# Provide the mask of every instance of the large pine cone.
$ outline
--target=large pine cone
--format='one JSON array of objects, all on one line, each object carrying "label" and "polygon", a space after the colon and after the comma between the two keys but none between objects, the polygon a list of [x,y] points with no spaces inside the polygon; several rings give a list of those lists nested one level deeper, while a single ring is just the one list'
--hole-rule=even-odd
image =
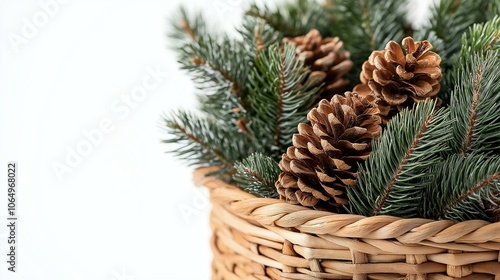
[{"label": "large pine cone", "polygon": [[337,95],[333,97],[331,101],[323,100],[319,103],[318,107],[311,110],[307,117],[311,124],[300,123],[298,127],[300,133],[293,135],[293,146],[288,148],[279,165],[282,171],[276,184],[277,190],[281,197],[291,203],[341,213],[344,205],[348,203],[345,187],[356,186],[357,180],[358,162],[366,160],[371,152],[371,141],[380,135],[381,131],[379,111],[373,95],[362,97],[354,93],[346,92],[345,96]]},{"label": "large pine cone", "polygon": [[439,55],[431,51],[432,45],[427,41],[421,41],[415,42],[411,37],[407,37],[401,42],[406,52],[403,52],[402,48],[398,43],[391,41],[386,45],[385,50],[379,51],[374,51],[366,62],[364,62],[360,76],[361,84],[354,88],[360,95],[364,95],[374,93],[379,99],[379,105],[384,123],[388,122],[390,118],[406,107],[412,107],[414,103],[430,98],[432,99],[436,98],[440,88],[440,81],[442,77],[440,66],[441,59]]},{"label": "large pine cone", "polygon": [[343,94],[349,82],[342,77],[351,70],[353,63],[350,59],[350,53],[343,49],[343,43],[338,37],[330,38],[323,38],[317,29],[312,29],[306,35],[293,38],[284,38],[283,43],[292,43],[296,48],[296,53],[299,59],[303,61],[305,66],[309,67],[311,71],[310,77],[316,79],[318,84],[325,83],[317,100],[318,102],[322,99],[326,99],[330,100],[335,94]]}]

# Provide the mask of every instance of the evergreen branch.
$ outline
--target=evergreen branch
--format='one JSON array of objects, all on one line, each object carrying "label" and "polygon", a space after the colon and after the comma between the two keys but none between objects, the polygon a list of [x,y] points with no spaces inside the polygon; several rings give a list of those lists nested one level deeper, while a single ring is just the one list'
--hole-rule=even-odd
[{"label": "evergreen branch", "polygon": [[388,41],[393,40],[397,42],[401,42],[405,35],[406,30],[409,26],[406,22],[406,11],[404,8],[407,4],[407,0],[389,0],[385,1],[363,0],[335,0],[332,5],[339,16],[331,27],[330,32],[341,38],[344,43],[345,49],[349,50],[351,55],[351,59],[354,63],[354,69],[347,75],[352,84],[359,84],[359,75],[363,63],[369,57],[373,50],[383,49]]},{"label": "evergreen branch", "polygon": [[242,28],[238,30],[242,37],[245,42],[251,42],[254,44],[247,44],[248,56],[258,58],[258,54],[262,51],[266,50],[270,45],[277,44],[281,41],[282,35],[264,21],[260,19],[245,15]]},{"label": "evergreen branch", "polygon": [[246,15],[263,20],[265,22],[272,25],[272,26],[278,30],[279,30],[285,34],[295,34],[297,31],[293,29],[292,28],[281,21],[275,21],[272,16],[269,15],[264,12],[260,11],[258,7],[256,6],[252,6],[246,13]]},{"label": "evergreen branch", "polygon": [[[200,35],[197,42],[186,44],[185,48],[181,51],[181,57],[179,61],[182,65],[182,69],[187,70],[191,75],[196,87],[202,93],[198,96],[201,106],[201,110],[219,119],[237,119],[244,115],[248,109],[248,103],[246,98],[247,92],[245,87],[248,77],[248,73],[251,68],[253,57],[249,56],[244,43],[229,38],[225,36],[222,39],[214,40],[211,35]],[[235,113],[234,108],[237,108],[239,113]]]},{"label": "evergreen branch", "polygon": [[182,19],[184,20],[181,20],[180,25],[181,27],[191,40],[196,41],[196,34],[194,30],[190,25],[188,21],[186,19]]},{"label": "evergreen branch", "polygon": [[247,192],[260,197],[266,197],[279,198],[278,194],[274,185],[281,171],[277,163],[271,158],[259,153],[255,153],[240,161],[235,163],[235,168],[237,172],[232,176],[234,180],[240,188]]},{"label": "evergreen branch", "polygon": [[487,213],[483,203],[487,201],[496,206],[500,206],[495,198],[500,190],[500,157],[474,154],[464,157],[461,155],[453,155],[440,164],[433,167],[433,173],[437,174],[434,179],[434,183],[429,186],[424,197],[428,200],[424,204],[424,216],[427,218],[440,219],[447,219],[461,221],[475,219],[481,219],[490,220],[491,218]]},{"label": "evergreen branch", "polygon": [[459,53],[461,46],[461,37],[464,32],[466,32],[470,25],[480,22],[484,22],[486,19],[484,12],[486,8],[485,5],[489,0],[472,0],[466,1],[446,0],[442,0],[432,7],[432,11],[433,15],[430,21],[430,24],[422,29],[428,32],[433,30],[437,36],[443,40],[443,49],[436,49],[435,51],[439,53],[442,58],[444,68],[449,68],[451,65],[452,57]]},{"label": "evergreen branch", "polygon": [[435,101],[425,101],[417,104],[413,110],[405,109],[389,122],[388,126],[379,139],[373,142],[373,150],[367,161],[361,163],[358,175],[358,185],[354,188],[348,188],[347,192],[350,203],[349,212],[367,216],[376,215],[389,215],[410,218],[418,216],[421,201],[422,193],[432,179],[428,171],[430,167],[440,162],[441,155],[449,150],[446,140],[451,132],[449,116],[449,111],[444,109],[434,112]]},{"label": "evergreen branch", "polygon": [[492,174],[488,177],[480,181],[469,189],[459,197],[452,201],[447,204],[444,208],[439,214],[439,216],[445,216],[452,208],[457,207],[458,203],[462,203],[468,199],[469,199],[476,193],[482,190],[496,182],[500,180],[500,173],[496,173]]},{"label": "evergreen branch", "polygon": [[500,51],[500,16],[496,15],[493,19],[481,24],[475,24],[469,28],[469,32],[462,34],[462,46],[459,59],[454,63],[454,68],[458,68],[469,60],[471,54],[480,54],[485,55],[491,51]]},{"label": "evergreen branch", "polygon": [[453,125],[452,138],[450,143],[454,152],[464,154],[475,153],[498,154],[500,151],[500,136],[498,132],[500,129],[500,117],[497,115],[500,110],[500,77],[497,72],[500,67],[500,55],[496,51],[491,51],[484,55],[481,53],[472,55],[463,65],[461,70],[457,70],[458,74],[454,77],[454,81],[457,85],[452,93],[451,100],[451,117],[457,120]]},{"label": "evergreen branch", "polygon": [[[491,0],[472,0],[468,1],[442,0],[435,4],[432,8],[432,17],[429,24],[416,32],[414,38],[418,40],[426,39],[433,43],[434,49],[441,56],[442,60],[441,66],[443,74],[439,96],[445,103],[449,103],[450,99],[450,95],[454,85],[450,77],[456,73],[452,68],[460,54],[464,55],[464,50],[460,51],[465,45],[463,35],[472,24],[484,22],[488,18],[485,13],[488,5]],[[470,55],[470,52],[465,55]]]},{"label": "evergreen branch", "polygon": [[379,215],[380,212],[384,207],[390,194],[392,193],[394,187],[398,180],[398,179],[412,155],[415,153],[415,150],[419,143],[422,139],[431,121],[435,117],[435,113],[431,113],[431,114],[427,116],[421,127],[410,145],[404,155],[401,161],[389,183],[385,188],[384,192],[381,198],[375,206],[372,216]]},{"label": "evergreen branch", "polygon": [[260,151],[267,155],[271,155],[277,160],[291,143],[292,138],[298,124],[305,121],[308,112],[316,96],[318,89],[313,87],[314,81],[308,79],[308,71],[296,57],[293,45],[286,44],[283,48],[273,44],[267,51],[263,51],[256,62],[256,66],[250,74],[248,89],[249,88],[250,107],[253,114],[249,117],[254,121],[250,124],[254,137],[260,141]]},{"label": "evergreen branch", "polygon": [[183,111],[179,111],[170,115],[164,117],[165,127],[165,132],[171,137],[161,142],[168,143],[174,143],[180,145],[178,148],[170,151],[179,158],[186,161],[191,165],[196,165],[200,167],[213,166],[217,166],[224,170],[231,169],[235,161],[244,157],[251,149],[251,143],[243,138],[239,136],[239,132],[230,127],[225,124],[219,124],[212,120],[198,116],[192,113]]},{"label": "evergreen branch", "polygon": [[279,68],[278,79],[279,83],[277,93],[278,91],[277,102],[276,118],[275,129],[275,133],[274,144],[277,148],[280,144],[280,140],[282,136],[282,132],[281,128],[283,115],[283,98],[285,87],[285,74],[286,76],[285,69],[285,58],[283,53],[281,53],[281,59]]},{"label": "evergreen branch", "polygon": [[176,50],[180,50],[185,43],[192,42],[196,42],[199,34],[204,34],[207,32],[206,21],[200,13],[196,14],[193,16],[189,16],[186,8],[181,6],[179,10],[173,18],[171,23],[172,29],[168,34],[174,44],[173,46]]},{"label": "evergreen branch", "polygon": [[488,19],[491,19],[500,15],[500,2],[498,1],[488,1],[490,2],[488,7],[486,10],[486,15]]},{"label": "evergreen branch", "polygon": [[206,80],[211,80],[217,84],[224,83],[235,95],[239,95],[242,91],[241,85],[245,84],[248,71],[248,64],[244,64],[250,62],[251,58],[247,57],[242,42],[235,41],[226,37],[220,40],[220,42],[216,41],[209,36],[199,36],[198,42],[187,44],[181,53],[183,54],[179,62],[183,65],[183,69],[187,70],[192,74],[195,81],[200,83],[200,86],[205,87]]},{"label": "evergreen branch", "polygon": [[219,73],[227,82],[230,86],[231,84],[231,91],[236,95],[238,95],[241,89],[240,88],[239,82],[234,79],[231,75],[231,74],[226,71],[222,70],[216,65],[215,65],[212,63],[208,63],[207,65],[215,72]]},{"label": "evergreen branch", "polygon": [[468,152],[472,143],[472,139],[474,134],[474,129],[477,119],[478,102],[480,93],[480,86],[483,76],[484,65],[479,65],[475,76],[474,83],[474,87],[472,95],[472,101],[469,120],[464,138],[462,146],[461,153],[465,156]]},{"label": "evergreen branch", "polygon": [[315,28],[319,30],[321,34],[326,35],[329,30],[333,20],[332,14],[328,13],[326,9],[317,1],[311,0],[295,0],[291,1],[285,1],[273,9],[266,5],[260,7],[253,3],[247,12],[246,10],[246,15],[262,20],[275,29],[281,32],[284,37],[293,37],[303,35],[312,29]]},{"label": "evergreen branch", "polygon": [[191,75],[197,89],[202,93],[197,95],[201,105],[201,110],[219,119],[228,119],[234,122],[245,114],[248,109],[248,103],[246,99],[247,90],[243,87],[247,84],[248,75],[254,56],[249,56],[246,50],[247,43],[230,38],[226,35],[220,36],[208,31],[204,18],[199,13],[189,17],[184,7],[180,9],[180,17],[174,20],[173,24],[174,28],[171,37],[175,39],[177,52],[179,56],[178,61],[181,65],[181,69],[185,70]]}]

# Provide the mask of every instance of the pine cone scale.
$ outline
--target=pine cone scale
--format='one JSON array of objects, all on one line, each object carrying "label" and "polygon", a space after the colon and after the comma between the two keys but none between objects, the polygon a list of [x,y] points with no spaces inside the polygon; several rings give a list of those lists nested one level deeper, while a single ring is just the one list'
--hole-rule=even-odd
[{"label": "pine cone scale", "polygon": [[[317,204],[319,200],[320,199],[318,199],[311,195],[303,193],[302,191],[298,191],[293,194],[293,195],[298,203],[302,204],[302,205],[311,207]],[[291,202],[293,201],[288,201]]]},{"label": "pine cone scale", "polygon": [[442,74],[440,70],[435,67],[425,65],[427,66],[417,66],[413,72],[413,74],[418,74],[427,75],[433,80],[437,80],[442,78]]},{"label": "pine cone scale", "polygon": [[353,66],[353,62],[349,60],[345,60],[335,65],[328,70],[327,74],[332,77],[333,77],[334,83],[348,83],[348,81],[346,80],[342,80],[341,77],[348,73],[352,68]]}]

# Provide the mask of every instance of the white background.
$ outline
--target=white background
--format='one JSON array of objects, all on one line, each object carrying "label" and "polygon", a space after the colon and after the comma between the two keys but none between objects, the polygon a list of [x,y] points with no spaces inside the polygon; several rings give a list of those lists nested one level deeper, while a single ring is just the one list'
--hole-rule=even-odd
[{"label": "white background", "polygon": [[[195,106],[192,85],[184,73],[178,71],[175,54],[167,49],[168,19],[175,14],[181,0],[104,0],[96,1],[66,0],[66,4],[51,7],[52,12],[44,24],[43,4],[54,0],[28,1],[0,0],[0,279],[102,280],[161,279],[209,279],[211,255],[209,245],[210,231],[208,221],[209,206],[202,190],[193,186],[191,170],[163,152],[169,148],[159,142],[165,137],[159,129],[160,115],[178,107],[191,108]],[[6,174],[8,161],[16,161],[18,165],[18,256],[16,273],[7,272]],[[208,19],[221,29],[230,29],[240,18],[244,0],[190,0],[188,7],[202,9]],[[109,121],[113,129],[95,142],[80,160],[70,159],[73,164],[58,178],[53,165],[67,165],[67,156],[86,142],[85,131],[94,133],[104,119]],[[148,69],[156,69],[169,74],[158,78],[158,86],[147,91],[143,98],[128,105],[122,100],[133,93],[150,74]],[[421,4],[412,16],[416,20],[425,10],[424,1],[415,1]],[[23,35],[27,25],[34,22],[39,24]],[[129,114],[112,107],[128,106]],[[183,215],[181,209],[190,210],[192,215]]]}]

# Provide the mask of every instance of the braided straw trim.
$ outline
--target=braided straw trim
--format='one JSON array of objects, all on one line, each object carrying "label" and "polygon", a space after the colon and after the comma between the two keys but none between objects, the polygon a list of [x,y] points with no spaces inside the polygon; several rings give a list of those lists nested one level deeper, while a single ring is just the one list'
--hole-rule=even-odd
[{"label": "braided straw trim", "polygon": [[[292,205],[276,199],[258,198],[239,189],[214,178],[204,176],[212,169],[200,169],[195,171],[194,176],[195,185],[202,185],[210,189],[212,200],[217,202],[233,213],[246,220],[254,220],[271,231],[289,235],[279,230],[293,228],[303,233],[312,234],[326,238],[345,237],[361,239],[375,248],[383,248],[387,252],[389,244],[383,242],[387,239],[395,239],[404,244],[419,244],[419,247],[439,248],[439,244],[446,245],[441,248],[472,251],[477,250],[478,244],[483,248],[487,249],[500,250],[500,223],[491,223],[484,221],[474,220],[457,223],[450,221],[437,221],[425,219],[405,219],[388,216],[363,217],[358,215],[340,214],[315,210],[296,205]],[[405,254],[398,248],[392,248],[395,252]],[[453,244],[454,248],[449,248],[448,243],[461,243]],[[474,246],[467,246],[467,244],[474,244]]]}]

